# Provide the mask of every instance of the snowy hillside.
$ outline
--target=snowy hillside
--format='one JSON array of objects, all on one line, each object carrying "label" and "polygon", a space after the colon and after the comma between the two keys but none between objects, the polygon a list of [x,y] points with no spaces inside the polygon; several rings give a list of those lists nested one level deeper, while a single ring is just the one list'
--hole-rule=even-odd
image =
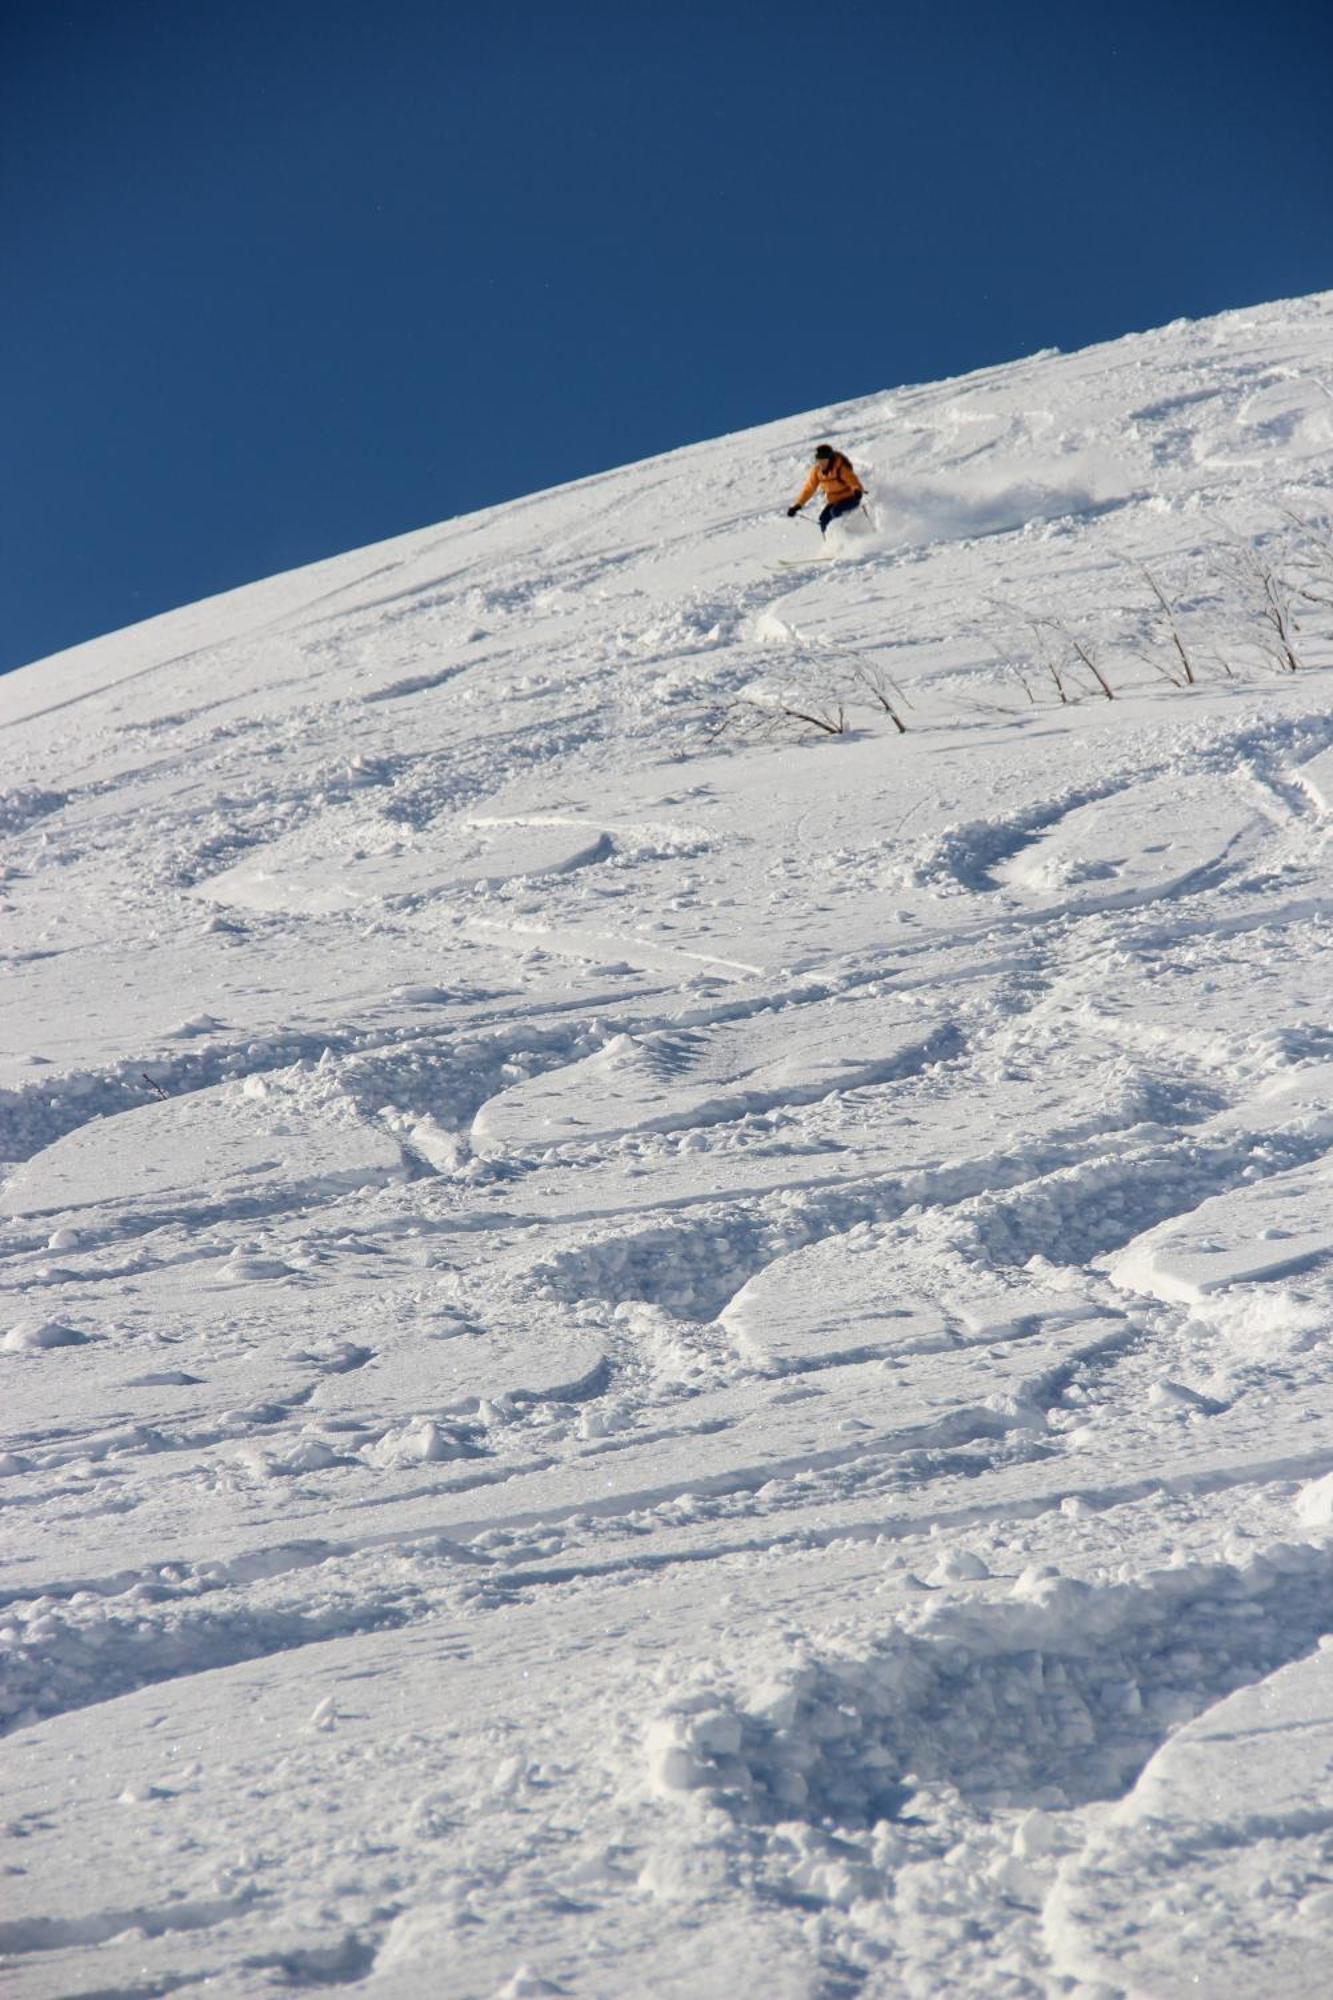
[{"label": "snowy hillside", "polygon": [[[0,1950],[9,2000],[342,1988],[388,2000],[567,1994],[599,2000],[1080,1995],[1268,2000],[1323,1991],[1333,1936],[1333,1194],[1333,1190],[1333,293],[882,395],[671,455],[254,585],[0,680],[3,938],[0,1769],[8,1828]],[[869,478],[874,517],[831,549],[784,511],[825,435]]]}]

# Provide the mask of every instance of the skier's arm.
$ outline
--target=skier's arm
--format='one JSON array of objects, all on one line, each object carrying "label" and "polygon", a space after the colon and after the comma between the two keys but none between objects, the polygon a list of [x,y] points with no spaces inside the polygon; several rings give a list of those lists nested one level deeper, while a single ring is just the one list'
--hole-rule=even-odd
[{"label": "skier's arm", "polygon": [[814,494],[819,482],[820,467],[816,465],[811,470],[803,488],[790,511],[797,511],[805,505]]}]

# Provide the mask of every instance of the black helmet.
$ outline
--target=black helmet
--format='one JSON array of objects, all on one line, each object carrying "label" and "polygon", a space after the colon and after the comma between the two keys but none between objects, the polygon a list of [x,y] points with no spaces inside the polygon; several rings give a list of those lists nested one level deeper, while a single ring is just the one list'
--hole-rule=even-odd
[{"label": "black helmet", "polygon": [[826,443],[819,443],[814,450],[815,459],[831,459],[836,455],[833,447]]}]

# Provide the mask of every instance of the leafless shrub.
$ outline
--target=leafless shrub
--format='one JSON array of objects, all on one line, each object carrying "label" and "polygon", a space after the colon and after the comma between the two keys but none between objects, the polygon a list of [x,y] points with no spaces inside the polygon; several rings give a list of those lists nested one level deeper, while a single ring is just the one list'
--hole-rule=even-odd
[{"label": "leafless shrub", "polygon": [[772,741],[792,733],[793,729],[809,728],[830,736],[846,734],[847,725],[844,705],[834,700],[822,701],[803,698],[800,694],[755,691],[738,696],[729,703],[716,724],[708,733],[710,742],[727,735],[749,741]]},{"label": "leafless shrub", "polygon": [[1163,584],[1145,562],[1132,565],[1147,586],[1159,609],[1165,648],[1174,665],[1164,668],[1160,667],[1155,657],[1146,653],[1141,655],[1176,686],[1195,686],[1200,678],[1192,647],[1187,643],[1178,606]]},{"label": "leafless shrub", "polygon": [[1011,662],[1009,670],[1023,689],[1029,704],[1033,707],[1037,706],[1037,698],[1029,673],[1023,663]]},{"label": "leafless shrub", "polygon": [[1039,669],[1050,681],[1061,705],[1067,705],[1070,699],[1065,663],[1061,649],[1052,644],[1049,632],[1039,619],[1031,619],[1030,623],[1034,639],[1035,660]]},{"label": "leafless shrub", "polygon": [[1066,632],[1065,636],[1076,657],[1095,682],[1103,697],[1109,701],[1114,699],[1114,692],[1099,662],[1098,655],[1094,642],[1071,632]]},{"label": "leafless shrub", "polygon": [[908,732],[904,713],[912,704],[882,661],[869,654],[842,646],[799,641],[791,647],[792,675],[785,684],[750,688],[730,703],[712,734],[742,735],[750,740],[766,740],[803,727],[831,736],[847,734],[849,707],[866,703],[888,717],[900,735]]},{"label": "leafless shrub", "polygon": [[1010,629],[1012,635],[1004,649],[1003,657],[1024,688],[1032,705],[1038,705],[1033,683],[1048,678],[1060,704],[1069,703],[1070,694],[1060,655],[1051,645],[1050,638],[1041,618],[996,599],[991,606]]},{"label": "leafless shrub", "polygon": [[1032,682],[1048,679],[1062,706],[1090,690],[1078,678],[1079,667],[1084,670],[1099,693],[1109,701],[1116,697],[1103,661],[1100,643],[1086,633],[1080,634],[1051,614],[1023,610],[997,602],[994,608],[1024,636],[1010,648],[1009,666],[1035,706]]},{"label": "leafless shrub", "polygon": [[846,732],[846,717],[843,705],[829,703],[822,707],[798,707],[791,699],[784,699],[780,706],[780,713],[783,719],[804,724],[830,735],[840,735]]},{"label": "leafless shrub", "polygon": [[[1279,509],[1285,526],[1257,538],[1214,516],[1220,538],[1205,547],[1150,561],[1123,553],[1119,558],[1140,580],[1148,597],[1072,625],[1053,612],[993,598],[969,625],[1032,708],[1051,698],[1066,706],[1093,694],[1116,700],[1116,663],[1139,659],[1176,689],[1194,689],[1212,672],[1234,677],[1248,650],[1285,675],[1306,670],[1302,631],[1320,611],[1333,611],[1333,516],[1304,514],[1293,506]],[[805,730],[835,737],[848,733],[848,713],[867,706],[890,720],[899,735],[907,734],[911,699],[874,651],[793,637],[786,683],[752,688],[732,700],[709,735],[767,740]],[[985,707],[955,687],[955,705]],[[1015,706],[1000,702],[992,712],[1015,714]]]},{"label": "leafless shrub", "polygon": [[848,651],[846,655],[850,684],[849,692],[854,692],[889,717],[900,735],[908,733],[902,710],[911,706],[909,699],[883,664],[871,656]]},{"label": "leafless shrub", "polygon": [[1304,602],[1326,609],[1333,609],[1333,522],[1326,516],[1311,520],[1297,512],[1295,508],[1283,508],[1282,512],[1294,535],[1295,545],[1292,554],[1293,590]]},{"label": "leafless shrub", "polygon": [[1279,671],[1294,674],[1303,670],[1296,613],[1297,589],[1283,572],[1282,550],[1271,556],[1264,548],[1223,525],[1229,545],[1218,566],[1237,594],[1237,606],[1260,653]]}]

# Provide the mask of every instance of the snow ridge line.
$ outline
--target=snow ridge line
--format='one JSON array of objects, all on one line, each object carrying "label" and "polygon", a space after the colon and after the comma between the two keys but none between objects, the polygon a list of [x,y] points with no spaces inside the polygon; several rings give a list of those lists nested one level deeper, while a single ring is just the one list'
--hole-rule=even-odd
[{"label": "snow ridge line", "polygon": [[[664,1307],[680,1318],[704,1323],[718,1318],[741,1287],[771,1263],[862,1224],[896,1224],[912,1209],[953,1212],[974,1205],[962,1220],[974,1253],[989,1270],[1013,1269],[1040,1255],[1060,1265],[1083,1264],[1122,1246],[1139,1233],[1248,1178],[1268,1177],[1322,1157],[1329,1148],[1319,1137],[1265,1134],[1141,1141],[1109,1154],[1105,1130],[1073,1143],[1049,1142],[1029,1153],[1000,1155],[888,1179],[848,1179],[831,1192],[774,1194],[717,1215],[663,1224],[557,1255],[531,1268],[527,1279],[539,1295],[576,1306],[596,1299],[611,1306],[631,1297]],[[1132,1214],[1124,1198],[1132,1192],[1138,1205]]]},{"label": "snow ridge line", "polygon": [[[102,1600],[97,1618],[89,1617],[84,1592],[75,1592],[63,1610],[50,1597],[6,1606],[6,1648],[0,1664],[0,1736],[55,1715],[102,1703],[144,1687],[364,1633],[399,1629],[439,1605],[424,1605],[418,1584],[367,1590],[355,1584],[323,1589],[316,1609],[258,1608],[247,1597],[227,1606],[199,1602],[201,1596],[231,1587],[201,1572],[188,1595],[181,1589],[145,1608],[159,1593],[142,1581],[123,1594],[131,1599],[116,1616]],[[311,1566],[296,1558],[290,1568]],[[284,1574],[275,1564],[265,1574]]]},{"label": "snow ridge line", "polygon": [[[156,1908],[140,1907],[106,1910],[86,1917],[65,1919],[36,1917],[0,1923],[0,1952],[21,1956],[76,1947],[102,1944],[128,1931],[137,1931],[150,1938],[213,1927],[249,1909],[255,1897],[249,1891],[233,1896],[223,1896],[201,1901],[187,1900]],[[153,1993],[171,1990],[154,1981]]]},{"label": "snow ridge line", "polygon": [[[375,1631],[400,1629],[451,1608],[500,1608],[514,1598],[504,1575],[490,1576],[495,1559],[469,1544],[494,1527],[494,1515],[451,1524],[444,1534],[423,1526],[342,1542],[279,1548],[221,1565],[168,1565],[160,1573],[51,1587],[30,1600],[12,1592],[5,1601],[0,1636],[0,1736],[149,1686]],[[797,1455],[742,1463],[724,1472],[691,1477],[682,1484],[691,1495],[750,1494],[776,1478],[925,1449],[948,1449],[1008,1433],[1022,1416],[979,1405],[965,1405],[927,1423]],[[324,1581],[313,1611],[257,1610],[247,1596],[228,1606],[205,1601],[264,1579],[345,1563],[366,1568],[366,1580]],[[682,1481],[647,1483],[637,1491],[505,1515],[507,1529],[537,1528],[570,1516],[591,1518],[639,1514],[679,1495]],[[386,1548],[467,1570],[467,1579],[427,1588],[419,1579],[390,1588],[367,1582],[378,1575]],[[124,1616],[111,1609],[125,1597]]]},{"label": "snow ridge line", "polygon": [[622,1012],[638,1007],[645,996],[608,996],[600,1015],[586,997],[570,1003],[570,1010],[585,1017],[566,1028],[541,1026],[551,1007],[506,1009],[487,1019],[442,1024],[438,1030],[424,1030],[418,1021],[390,1029],[343,1026],[260,1037],[241,1043],[208,1042],[180,1052],[127,1057],[102,1069],[58,1072],[18,1088],[0,1088],[0,1162],[21,1163],[91,1121],[142,1108],[165,1096],[176,1097],[303,1063],[316,1064],[328,1054],[349,1060],[342,1075],[360,1109],[370,1114],[391,1105],[412,1110],[412,1103],[374,1085],[368,1067],[363,1081],[357,1065],[361,1059],[419,1054],[443,1064],[454,1059],[469,1088],[441,1102],[432,1096],[415,1107],[464,1128],[502,1081],[478,1072],[477,1053],[491,1043],[503,1058],[552,1056],[551,1068],[595,1053],[618,1032],[639,1035],[721,1025],[764,1013],[829,1000],[864,986],[874,991],[889,983],[881,966],[831,980],[803,980],[787,988],[711,1002],[693,1001],[668,1017]]},{"label": "snow ridge line", "polygon": [[[720,1542],[713,1513],[696,1525],[701,1546],[689,1546],[689,1528],[678,1528],[673,1548],[631,1548],[630,1552],[539,1563],[530,1556],[515,1553],[512,1567],[487,1573],[478,1591],[479,1601],[537,1591],[551,1586],[644,1574],[734,1557],[800,1552],[853,1544],[876,1545],[921,1537],[924,1527],[980,1527],[997,1521],[1034,1520],[1074,1500],[1099,1511],[1163,1496],[1207,1495],[1274,1481],[1312,1481],[1333,1470],[1333,1453],[1326,1449],[1264,1463],[1242,1462],[1231,1468],[1151,1475],[1113,1486],[1054,1480],[1047,1492],[1024,1498],[1010,1496],[916,1514],[890,1513],[854,1521],[841,1518],[813,1527],[798,1517],[788,1528],[768,1525],[748,1536],[737,1532]],[[1002,1470],[1016,1464],[1011,1434],[986,1434],[945,1445],[912,1447],[901,1453],[904,1467],[923,1468],[926,1477],[945,1476],[954,1470],[950,1457],[994,1436],[1004,1451]],[[1062,1372],[1066,1378],[1100,1356],[1091,1348],[1066,1362]],[[548,1508],[537,1523],[543,1529],[558,1527],[571,1516]],[[996,1467],[969,1463],[969,1476],[980,1486]],[[1033,1444],[1032,1456],[1050,1460],[1045,1440]],[[693,1499],[701,1491],[698,1480],[679,1489]],[[747,1496],[753,1489],[740,1486],[724,1498]],[[1113,1358],[1117,1347],[1104,1341],[1101,1353]],[[1061,1388],[1053,1373],[1045,1385],[1048,1391]],[[764,1518],[770,1522],[775,1501]]]}]

